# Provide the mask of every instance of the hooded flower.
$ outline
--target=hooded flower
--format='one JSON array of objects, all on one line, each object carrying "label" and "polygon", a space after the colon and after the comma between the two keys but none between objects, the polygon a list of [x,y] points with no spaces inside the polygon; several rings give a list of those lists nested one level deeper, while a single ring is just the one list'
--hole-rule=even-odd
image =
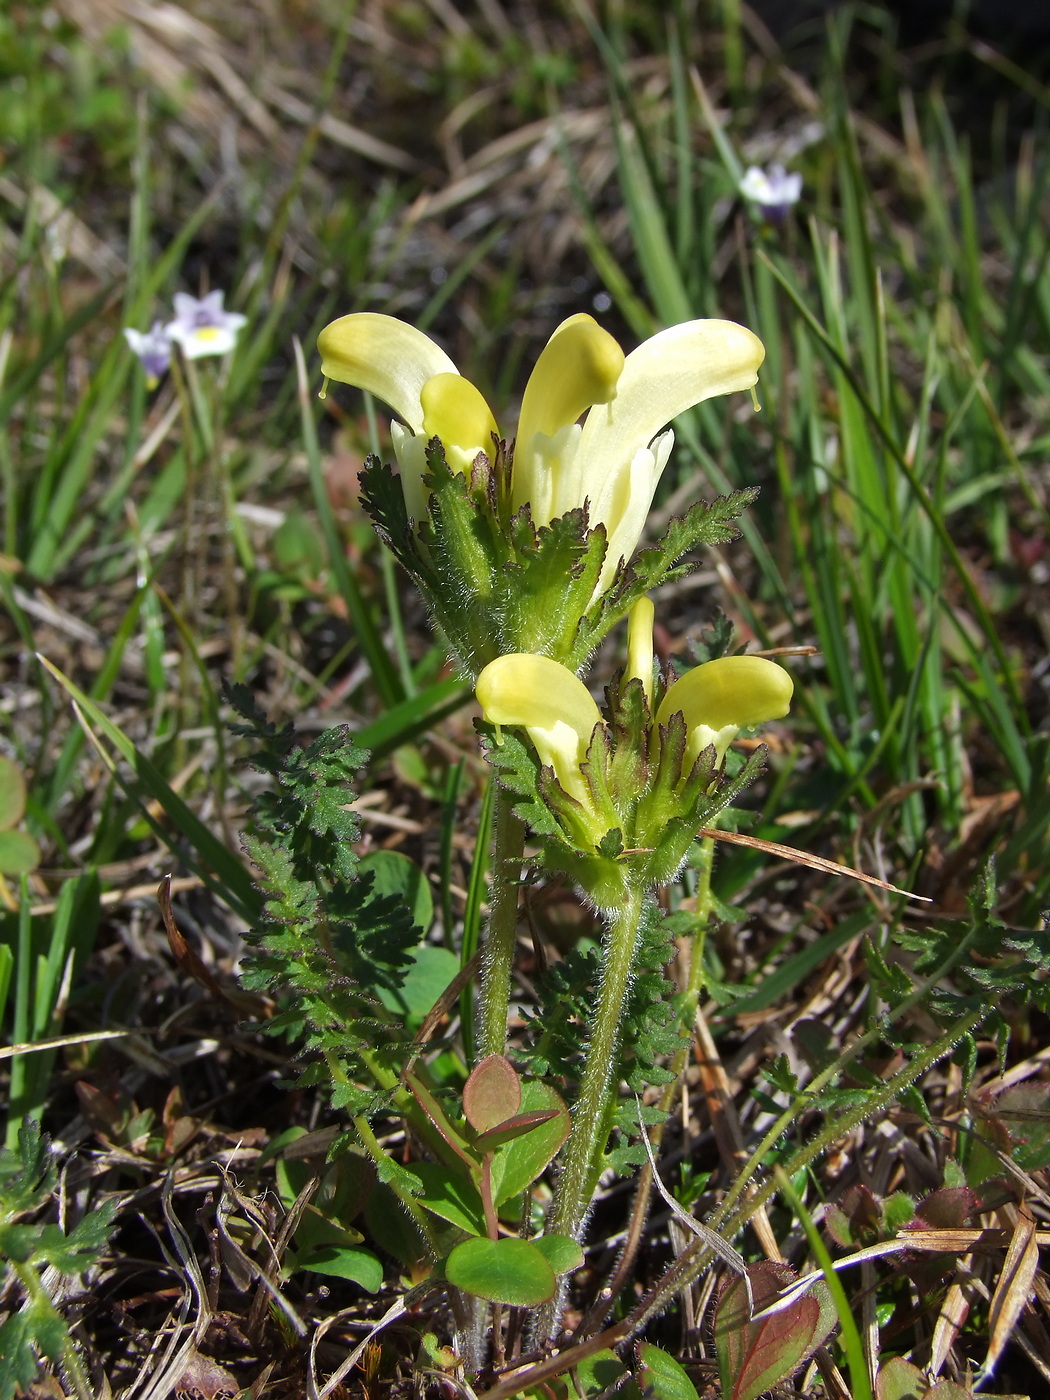
[{"label": "hooded flower", "polygon": [[[668,422],[706,398],[753,387],[765,352],[757,336],[735,323],[718,320],[691,321],[657,333],[626,357],[613,337],[585,313],[563,321],[544,348],[525,388],[514,452],[509,501],[515,511],[528,504],[537,527],[587,504],[590,526],[604,525],[609,543],[597,591],[608,588],[620,562],[633,554],[674,440]],[[426,512],[424,446],[432,436],[440,437],[450,466],[465,472],[481,452],[491,455],[497,424],[483,396],[426,335],[401,321],[375,313],[356,313],[331,323],[318,338],[324,376],[365,389],[388,404],[403,422],[392,427],[408,514],[418,522]]]},{"label": "hooded flower", "polygon": [[552,768],[563,790],[586,805],[588,798],[581,767],[596,726],[602,722],[598,707],[582,682],[564,665],[548,657],[524,652],[501,656],[485,667],[477,680],[476,693],[485,718],[498,727],[505,724],[526,728],[542,764]]},{"label": "hooded flower", "polygon": [[[520,725],[526,729],[543,764],[552,768],[563,790],[587,806],[587,787],[580,766],[590,745],[596,725],[603,722],[597,706],[583,683],[566,667],[548,657],[518,653],[502,656],[483,668],[475,690],[486,720],[496,725]],[[720,761],[739,730],[787,715],[793,691],[792,677],[783,667],[761,656],[741,655],[718,658],[695,667],[668,687],[650,725],[654,740],[676,714],[683,715],[687,737],[681,777],[687,774],[705,747],[713,747]],[[649,705],[653,688],[652,602],[645,597],[632,610],[629,628],[627,678],[640,680]]]},{"label": "hooded flower", "polygon": [[218,289],[199,299],[184,293],[176,293],[174,299],[175,317],[165,328],[170,339],[179,343],[187,360],[222,355],[233,349],[239,331],[248,321],[243,314],[223,311],[224,292]]}]

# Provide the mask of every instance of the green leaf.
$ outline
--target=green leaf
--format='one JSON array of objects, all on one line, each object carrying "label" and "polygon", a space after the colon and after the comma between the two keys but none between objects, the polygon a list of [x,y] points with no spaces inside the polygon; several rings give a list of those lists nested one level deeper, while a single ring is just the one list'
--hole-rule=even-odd
[{"label": "green leaf", "polygon": [[492,1190],[494,1203],[497,1207],[514,1196],[519,1195],[541,1174],[560,1149],[568,1135],[570,1124],[569,1114],[561,1097],[552,1087],[538,1080],[522,1080],[521,1110],[526,1113],[550,1108],[556,1111],[556,1117],[523,1136],[515,1139],[497,1150],[492,1165]]},{"label": "green leaf", "polygon": [[419,1203],[436,1215],[472,1235],[481,1236],[486,1234],[484,1208],[479,1191],[466,1173],[434,1162],[418,1162],[413,1164],[413,1172],[423,1183],[423,1192],[418,1198]]},{"label": "green leaf", "polygon": [[585,1259],[584,1253],[578,1242],[569,1236],[561,1234],[542,1235],[531,1242],[544,1256],[555,1274],[559,1276],[573,1271],[581,1267]]},{"label": "green leaf", "polygon": [[876,1400],[923,1400],[927,1393],[928,1387],[922,1372],[915,1366],[901,1357],[895,1357],[880,1365],[876,1381],[875,1390]]},{"label": "green leaf", "polygon": [[379,987],[377,991],[380,999],[389,1010],[402,1014],[409,1025],[414,1027],[422,1022],[460,971],[459,959],[449,950],[432,944],[424,944],[411,951],[409,963],[404,973],[404,980],[398,989]]},{"label": "green leaf", "polygon": [[48,1139],[40,1133],[38,1124],[31,1119],[22,1122],[18,1131],[16,1149],[0,1148],[0,1209],[9,1219],[37,1208],[50,1196],[56,1180],[56,1174],[51,1163]]},{"label": "green leaf", "polygon": [[651,1395],[657,1400],[699,1400],[695,1386],[682,1366],[668,1353],[652,1343],[641,1343],[639,1354],[642,1369],[639,1378],[646,1394]]},{"label": "green leaf", "polygon": [[10,1315],[0,1328],[0,1400],[13,1400],[14,1396],[28,1390],[38,1373],[38,1366],[34,1346],[36,1339],[36,1316],[27,1309]]},{"label": "green leaf", "polygon": [[390,1188],[380,1183],[374,1190],[365,1206],[364,1215],[372,1241],[406,1266],[410,1268],[428,1257],[429,1249],[427,1241]]},{"label": "green leaf", "polygon": [[27,874],[39,866],[41,857],[38,844],[32,836],[22,831],[0,830],[0,874],[9,875]]},{"label": "green leaf", "polygon": [[26,798],[26,787],[23,774],[15,762],[6,756],[0,756],[0,831],[6,831],[18,824],[24,815]]},{"label": "green leaf", "polygon": [[446,1260],[446,1277],[452,1285],[481,1298],[514,1306],[535,1306],[552,1298],[557,1287],[554,1272],[541,1251],[529,1241],[513,1238],[502,1238],[498,1240],[471,1239],[457,1246]]},{"label": "green leaf", "polygon": [[383,1284],[383,1265],[375,1255],[366,1250],[349,1247],[329,1245],[313,1249],[298,1259],[299,1269],[349,1280],[358,1284],[369,1293],[376,1293]]},{"label": "green leaf", "polygon": [[603,1349],[582,1360],[575,1369],[575,1376],[580,1390],[585,1397],[596,1397],[615,1394],[618,1400],[641,1400],[641,1390],[623,1363],[611,1349]]},{"label": "green leaf", "polygon": [[425,934],[433,921],[433,900],[428,880],[419,866],[401,852],[380,850],[361,858],[358,869],[362,874],[371,873],[373,877],[373,893],[379,896],[397,896],[410,908],[414,924]]}]

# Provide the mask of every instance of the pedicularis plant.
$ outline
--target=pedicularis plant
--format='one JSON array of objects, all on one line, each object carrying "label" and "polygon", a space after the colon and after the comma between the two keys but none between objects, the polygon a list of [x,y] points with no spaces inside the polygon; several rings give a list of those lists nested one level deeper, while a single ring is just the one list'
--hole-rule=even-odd
[{"label": "pedicularis plant", "polygon": [[[765,351],[751,331],[727,321],[695,321],[665,329],[625,357],[616,341],[588,315],[571,316],[552,335],[526,385],[516,437],[503,436],[483,396],[428,337],[391,317],[365,313],[337,319],[318,338],[325,376],[371,392],[395,411],[392,435],[399,473],[373,456],[365,465],[362,497],[378,531],[419,586],[457,664],[476,683],[482,741],[497,778],[489,924],[480,980],[481,1035],[477,1063],[462,1089],[462,1109],[450,1110],[440,1070],[423,1059],[407,1061],[395,1086],[388,1057],[376,1086],[415,1126],[434,1161],[386,1174],[451,1285],[467,1365],[484,1365],[485,1310],[478,1301],[533,1305],[535,1338],[558,1330],[560,1277],[573,1267],[597,1180],[607,1165],[621,1078],[637,1089],[671,1076],[656,1063],[680,1041],[670,986],[662,977],[670,940],[653,894],[676,878],[703,826],[710,826],[761,766],[758,754],[742,765],[726,753],[738,731],[787,714],[793,683],[780,665],[754,655],[722,655],[674,679],[654,663],[652,590],[693,567],[678,561],[697,546],[728,540],[751,492],[693,505],[655,545],[637,552],[645,521],[674,440],[668,421],[709,397],[753,388]],[[571,1095],[569,1113],[551,1085],[520,1078],[507,1057],[507,1018],[526,826],[534,833],[537,868],[569,875],[605,919],[600,963],[572,956],[560,967],[560,1001],[518,1058],[559,1076]],[[556,1187],[538,1238],[501,1236],[499,1222],[556,1153]],[[598,643],[627,616],[627,661],[598,706],[578,675]],[[359,1071],[378,1061],[367,1050],[357,1061]],[[367,1134],[367,1110],[354,1121]]]}]

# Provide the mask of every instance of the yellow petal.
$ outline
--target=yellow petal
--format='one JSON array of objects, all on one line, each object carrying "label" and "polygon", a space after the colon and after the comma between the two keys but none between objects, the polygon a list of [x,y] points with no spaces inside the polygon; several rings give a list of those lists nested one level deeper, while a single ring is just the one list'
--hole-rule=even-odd
[{"label": "yellow petal", "polygon": [[754,387],[765,352],[761,342],[749,329],[725,320],[698,320],[673,326],[652,336],[626,358],[615,398],[607,409],[589,414],[584,429],[582,449],[589,459],[592,452],[611,460],[627,461],[673,419],[691,407],[711,397]]},{"label": "yellow petal", "polygon": [[592,405],[609,403],[617,393],[618,380],[625,364],[623,352],[615,339],[587,314],[581,313],[566,320],[556,330],[541,353],[526,386],[519,421],[516,450],[522,457],[516,458],[512,497],[515,510],[531,498],[531,468],[527,456],[538,433],[550,438],[573,423]]},{"label": "yellow petal", "polygon": [[492,435],[498,432],[497,424],[483,395],[469,380],[454,372],[444,372],[433,376],[424,384],[420,392],[424,431],[427,438],[438,436],[448,452],[453,447],[468,453],[471,462],[480,450],[492,454]]},{"label": "yellow petal", "polygon": [[525,727],[543,764],[552,767],[563,790],[587,804],[588,791],[580,770],[596,724],[602,722],[597,705],[581,681],[569,669],[548,657],[532,654],[507,654],[486,665],[477,679],[476,694],[487,721],[499,725],[513,725]]},{"label": "yellow petal", "polygon": [[764,355],[763,343],[747,328],[724,320],[697,320],[668,328],[649,339],[627,356],[614,399],[607,407],[594,407],[588,414],[580,441],[578,466],[584,490],[591,503],[591,523],[604,522],[610,532],[609,571],[634,551],[668,452],[647,459],[642,456],[662,428],[682,412],[711,397],[754,387]]},{"label": "yellow petal", "polygon": [[653,638],[654,606],[649,596],[643,596],[632,606],[628,620],[628,656],[626,676],[628,680],[636,678],[641,680],[646,700],[651,706],[652,700],[654,649]]},{"label": "yellow petal", "polygon": [[317,344],[322,357],[322,372],[327,378],[352,385],[373,394],[389,406],[415,432],[423,431],[423,412],[420,395],[426,382],[438,374],[457,374],[456,367],[442,349],[416,328],[393,317],[367,312],[347,315],[327,325],[319,335]]},{"label": "yellow petal", "polygon": [[721,755],[739,729],[782,717],[788,713],[793,687],[791,676],[784,668],[762,657],[744,655],[720,658],[697,667],[669,687],[657,714],[657,725],[667,724],[673,713],[683,713],[690,738],[686,756],[687,761],[694,759],[705,745],[713,742]]}]

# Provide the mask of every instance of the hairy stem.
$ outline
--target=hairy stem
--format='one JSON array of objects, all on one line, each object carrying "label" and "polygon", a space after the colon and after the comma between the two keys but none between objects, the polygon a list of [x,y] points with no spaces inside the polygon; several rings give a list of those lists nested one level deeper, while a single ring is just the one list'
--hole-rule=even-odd
[{"label": "hairy stem", "polygon": [[578,1097],[572,1115],[572,1126],[546,1231],[578,1236],[589,1208],[595,1158],[604,1146],[603,1135],[608,1129],[610,1099],[616,1088],[623,1003],[631,980],[643,905],[643,891],[625,883],[623,903],[609,915],[604,947],[602,975],[594,1021]]},{"label": "hairy stem", "polygon": [[518,894],[524,838],[524,826],[512,809],[512,795],[501,787],[495,793],[494,831],[489,902],[489,918],[480,996],[481,1028],[478,1056],[482,1059],[492,1054],[501,1054],[505,1051],[518,911]]},{"label": "hairy stem", "polygon": [[[611,1276],[586,1317],[577,1335],[588,1336],[607,1317],[630,1274],[642,1238],[649,1205],[653,1174],[651,1164],[647,1162],[640,1168],[627,1234]],[[694,926],[692,931],[688,971],[681,1014],[682,1026],[691,1027],[695,1020],[704,982],[703,957],[707,930],[713,902],[711,884],[714,850],[714,839],[706,837],[702,839]],[[689,1060],[690,1043],[686,1042],[678,1049],[671,1067],[673,1079],[665,1085],[657,1109],[664,1115],[670,1114]],[[667,1118],[653,1125],[649,1135],[654,1154],[658,1153]]]}]

